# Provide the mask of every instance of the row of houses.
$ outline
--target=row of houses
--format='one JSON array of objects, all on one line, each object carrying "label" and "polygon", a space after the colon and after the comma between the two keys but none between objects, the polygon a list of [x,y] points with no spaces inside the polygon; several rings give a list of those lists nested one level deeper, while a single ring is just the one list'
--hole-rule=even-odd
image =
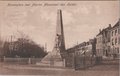
[{"label": "row of houses", "polygon": [[110,23],[109,26],[101,30],[100,28],[99,32],[94,39],[90,39],[89,41],[81,43],[75,46],[68,49],[67,50],[70,54],[71,52],[76,54],[80,54],[84,55],[84,54],[89,52],[90,53],[85,55],[88,55],[102,57],[117,57],[119,56],[120,44],[120,31],[119,21],[112,27]]},{"label": "row of houses", "polygon": [[[114,26],[113,24],[113,28],[111,24],[109,24],[109,26],[101,30],[99,30],[99,32],[96,36],[95,38],[91,39],[88,40],[90,41],[83,42],[72,47],[68,49],[67,48],[68,55],[69,53],[68,57],[69,56],[67,60],[66,58],[67,62],[67,66],[70,67],[74,67],[78,64],[79,65],[81,65],[82,62],[84,66],[84,63],[85,65],[88,60],[90,64],[91,62],[91,65],[95,64],[96,62],[93,61],[97,61],[99,64],[99,61],[103,58],[117,58],[119,57],[120,45],[120,31],[119,20]],[[82,60],[80,59],[83,58]],[[93,59],[95,58],[96,60]]]}]

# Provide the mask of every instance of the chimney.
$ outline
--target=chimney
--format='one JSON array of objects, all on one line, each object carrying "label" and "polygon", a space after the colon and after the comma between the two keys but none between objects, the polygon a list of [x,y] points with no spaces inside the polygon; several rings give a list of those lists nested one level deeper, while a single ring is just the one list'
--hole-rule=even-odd
[{"label": "chimney", "polygon": [[109,24],[109,28],[111,28],[111,24]]},{"label": "chimney", "polygon": [[99,32],[101,32],[101,29],[99,29]]}]

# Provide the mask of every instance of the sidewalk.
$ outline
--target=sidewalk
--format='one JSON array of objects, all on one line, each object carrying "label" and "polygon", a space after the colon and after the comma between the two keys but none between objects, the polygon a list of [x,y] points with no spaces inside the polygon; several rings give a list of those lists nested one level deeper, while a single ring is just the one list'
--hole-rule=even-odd
[{"label": "sidewalk", "polygon": [[4,68],[15,69],[25,69],[23,70],[27,69],[36,70],[42,70],[40,69],[45,70],[56,70],[60,71],[58,70],[65,71],[66,70],[73,71],[74,69],[67,68],[61,67],[53,67],[55,66],[51,67],[46,66],[34,65],[21,65],[17,64],[15,65],[9,64],[5,64],[4,66],[4,63],[2,67]]}]

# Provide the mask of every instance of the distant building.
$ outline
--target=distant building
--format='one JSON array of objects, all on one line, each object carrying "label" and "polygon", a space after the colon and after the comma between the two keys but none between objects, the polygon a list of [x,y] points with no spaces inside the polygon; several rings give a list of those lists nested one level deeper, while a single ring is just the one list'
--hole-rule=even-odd
[{"label": "distant building", "polygon": [[96,46],[95,48],[96,42],[96,38],[92,39],[89,40],[89,41],[81,43],[73,47],[68,49],[67,51],[71,53],[75,52],[73,53],[78,54],[79,54],[83,55],[88,52],[91,53],[88,55],[95,55],[96,53]]},{"label": "distant building", "polygon": [[3,48],[4,42],[0,40],[0,57],[4,56],[3,55]]},{"label": "distant building", "polygon": [[84,55],[88,56],[92,56],[96,54],[96,50],[95,52],[96,46],[95,48],[96,42],[96,38],[94,39],[90,39],[89,41],[85,42],[82,43],[76,46],[77,51],[76,49],[75,54]]},{"label": "distant building", "polygon": [[117,57],[119,53],[120,49],[120,28],[119,21],[112,27],[111,32],[111,45],[112,55],[115,57]]},{"label": "distant building", "polygon": [[[68,56],[69,56],[67,60],[67,66],[70,67],[74,67],[80,65],[80,66],[83,65],[85,64],[80,64],[85,62],[86,64],[87,62],[88,61],[90,66],[91,64],[91,58],[95,56],[96,54],[96,45],[95,47],[96,43],[96,38],[92,39],[88,40],[90,41],[84,42],[83,42],[75,46],[68,49],[67,48]],[[85,60],[86,59],[87,59],[89,60]]]}]

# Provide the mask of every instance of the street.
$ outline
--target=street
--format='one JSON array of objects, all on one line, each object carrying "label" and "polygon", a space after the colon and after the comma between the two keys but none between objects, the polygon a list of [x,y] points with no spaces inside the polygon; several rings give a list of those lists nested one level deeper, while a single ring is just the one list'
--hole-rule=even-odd
[{"label": "street", "polygon": [[0,63],[0,74],[3,75],[38,75],[42,76],[40,75],[45,76],[119,76],[119,65],[111,64],[109,65],[105,64],[107,65],[100,64],[102,65],[98,65],[91,67],[90,67],[87,69],[83,70],[79,70],[75,71],[74,69],[66,68],[59,68],[53,67],[55,68],[51,67],[44,67],[36,65],[24,65],[14,64],[10,64]]}]

